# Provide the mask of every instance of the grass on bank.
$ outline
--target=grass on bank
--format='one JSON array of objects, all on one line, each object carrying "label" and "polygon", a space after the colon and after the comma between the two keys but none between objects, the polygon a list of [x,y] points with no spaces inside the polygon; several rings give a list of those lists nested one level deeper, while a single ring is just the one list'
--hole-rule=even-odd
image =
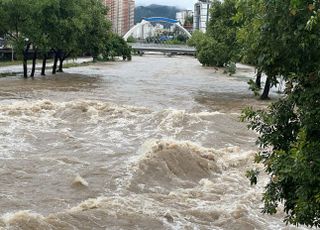
[{"label": "grass on bank", "polygon": [[[66,69],[76,67],[87,66],[94,63],[93,61],[87,61],[89,62],[76,63],[72,63],[72,62],[63,64],[63,68]],[[17,65],[22,65],[22,61],[21,60],[18,60],[14,61],[0,61],[0,67],[5,67]],[[18,72],[1,72],[0,74],[0,78],[15,76],[22,73]],[[49,71],[50,71],[52,67],[50,64],[52,64],[52,61],[48,61],[47,64],[46,70]],[[37,60],[37,64],[41,64],[41,60]],[[36,70],[41,70],[41,67],[37,67]]]},{"label": "grass on bank", "polygon": [[86,62],[78,63],[65,63],[63,66],[64,69],[70,68],[83,66],[87,66],[96,62],[90,61]]},{"label": "grass on bank", "polygon": [[16,60],[12,61],[0,61],[0,67],[3,67],[17,65],[22,65],[22,61],[20,60]]}]

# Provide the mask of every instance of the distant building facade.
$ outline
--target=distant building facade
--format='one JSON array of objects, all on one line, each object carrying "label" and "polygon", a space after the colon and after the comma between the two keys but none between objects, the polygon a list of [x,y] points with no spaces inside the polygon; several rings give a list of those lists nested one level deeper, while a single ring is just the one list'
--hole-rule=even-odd
[{"label": "distant building facade", "polygon": [[156,35],[155,27],[151,24],[145,24],[142,28],[135,31],[133,31],[135,32],[131,35],[135,38],[139,40],[143,40],[148,38],[153,37]]},{"label": "distant building facade", "polygon": [[186,22],[186,21],[189,17],[193,17],[193,11],[191,10],[182,10],[184,11],[177,12],[176,15],[176,20],[178,20],[182,26],[184,26]]},{"label": "distant building facade", "polygon": [[193,29],[195,30],[199,30],[203,32],[206,32],[207,28],[207,25],[210,19],[210,15],[211,1],[209,0],[199,0],[196,4],[195,2],[194,10]]},{"label": "distant building facade", "polygon": [[108,18],[112,23],[112,28],[114,32],[121,36],[125,35],[134,25],[134,19],[135,1],[133,0],[104,0],[104,1],[107,7],[108,5],[109,10],[108,14]]},{"label": "distant building facade", "polygon": [[182,26],[190,32],[192,32],[193,28],[193,11],[191,10],[182,10],[184,11],[177,12],[176,15],[176,20],[178,20]]}]

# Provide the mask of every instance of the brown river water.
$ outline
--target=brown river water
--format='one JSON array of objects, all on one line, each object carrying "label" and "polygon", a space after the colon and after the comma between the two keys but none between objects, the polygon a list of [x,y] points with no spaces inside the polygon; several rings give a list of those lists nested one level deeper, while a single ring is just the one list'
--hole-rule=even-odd
[{"label": "brown river water", "polygon": [[249,105],[259,108],[268,105],[253,98],[246,82],[254,75],[253,68],[240,66],[236,75],[229,77],[218,70],[202,67],[193,57],[165,57],[158,54],[134,58],[132,62],[101,63],[68,69],[62,74],[25,80],[20,77],[0,78],[0,229],[176,229],[298,229],[282,223],[283,213],[271,216],[261,214],[261,194],[268,179],[266,175],[262,175],[257,187],[251,187],[245,175],[246,170],[260,166],[252,164],[252,158],[257,150],[255,144],[256,134],[246,129],[246,125],[239,122],[241,108]]}]

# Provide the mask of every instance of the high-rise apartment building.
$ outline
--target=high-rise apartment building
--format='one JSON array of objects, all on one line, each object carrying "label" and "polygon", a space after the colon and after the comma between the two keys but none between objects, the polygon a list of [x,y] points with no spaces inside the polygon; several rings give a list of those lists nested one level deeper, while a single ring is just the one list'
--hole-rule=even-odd
[{"label": "high-rise apartment building", "polygon": [[206,32],[208,21],[209,23],[210,17],[210,13],[211,1],[209,0],[199,0],[196,4],[195,2],[194,15],[194,22],[193,29],[195,30],[199,30],[203,32]]},{"label": "high-rise apartment building", "polygon": [[112,28],[114,32],[121,36],[122,36],[128,32],[134,25],[134,19],[135,1],[133,0],[104,0],[105,4],[109,7],[108,18],[111,20],[112,24]]}]

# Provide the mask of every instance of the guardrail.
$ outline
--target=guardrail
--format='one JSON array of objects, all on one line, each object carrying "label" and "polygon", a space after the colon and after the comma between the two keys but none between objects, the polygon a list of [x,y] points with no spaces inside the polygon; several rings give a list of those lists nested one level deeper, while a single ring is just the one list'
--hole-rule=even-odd
[{"label": "guardrail", "polygon": [[158,52],[167,53],[182,54],[195,55],[196,53],[196,49],[193,47],[188,46],[184,45],[177,45],[161,44],[141,43],[130,43],[132,44],[128,44],[132,47],[133,50],[143,52]]}]

